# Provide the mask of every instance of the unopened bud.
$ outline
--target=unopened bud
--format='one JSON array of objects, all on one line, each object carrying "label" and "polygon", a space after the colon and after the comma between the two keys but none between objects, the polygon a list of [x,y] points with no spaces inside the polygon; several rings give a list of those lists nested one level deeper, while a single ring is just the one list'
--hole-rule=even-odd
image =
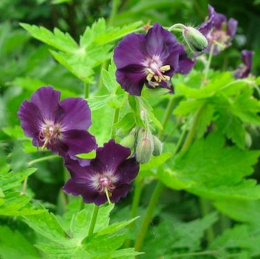
[{"label": "unopened bud", "polygon": [[155,156],[157,156],[161,155],[162,151],[162,144],[160,140],[155,136],[153,136],[154,147],[153,154]]},{"label": "unopened bud", "polygon": [[247,148],[250,148],[252,144],[252,139],[250,134],[246,131],[245,134],[245,144]]},{"label": "unopened bud", "polygon": [[139,163],[143,164],[148,162],[150,159],[152,155],[154,148],[153,140],[150,136],[146,136],[142,138],[138,141],[136,148],[136,159]]},{"label": "unopened bud", "polygon": [[208,44],[208,42],[204,35],[199,31],[196,29],[192,27],[185,27],[187,26],[183,27],[183,36],[186,42],[190,48],[193,52],[198,52],[202,51],[207,48]]},{"label": "unopened bud", "polygon": [[128,148],[132,149],[134,147],[135,143],[135,136],[132,134],[130,134],[128,135],[121,140],[120,145],[121,145]]}]

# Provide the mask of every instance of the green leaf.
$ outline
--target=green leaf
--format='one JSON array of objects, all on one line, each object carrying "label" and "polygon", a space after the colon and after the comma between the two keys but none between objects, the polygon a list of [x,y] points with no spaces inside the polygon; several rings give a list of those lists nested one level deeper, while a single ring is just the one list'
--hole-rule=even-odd
[{"label": "green leaf", "polygon": [[89,45],[96,44],[101,45],[109,43],[119,39],[132,32],[137,28],[141,26],[143,22],[136,22],[129,25],[127,25],[121,28],[115,28],[111,27],[107,29],[106,26],[105,19],[101,18],[90,27],[87,27],[83,35],[81,36],[80,41],[80,46],[85,48],[91,46]]},{"label": "green leaf", "polygon": [[52,32],[47,29],[43,27],[39,27],[34,25],[24,24],[26,23],[20,23],[21,26],[26,30],[35,38],[59,50],[63,51],[67,53],[72,53],[76,52],[79,48],[77,43],[74,40],[68,33],[64,33],[59,30],[59,29],[55,28],[53,32]]},{"label": "green leaf", "polygon": [[231,112],[241,120],[244,122],[253,124],[260,125],[260,118],[258,114],[260,111],[260,102],[252,96],[252,90],[247,90],[242,94],[238,95],[235,99],[233,104],[231,107]]},{"label": "green leaf", "polygon": [[88,99],[88,103],[91,110],[92,111],[98,110],[106,106],[108,102],[110,102],[112,98],[111,95],[107,94],[108,95],[98,96],[92,96]]},{"label": "green leaf", "polygon": [[58,244],[65,244],[63,245],[69,244],[70,239],[68,235],[61,226],[53,214],[48,212],[46,209],[45,211],[37,215],[32,215],[24,216],[23,219],[28,225],[38,233],[46,238],[51,241]]},{"label": "green leaf", "polygon": [[122,229],[127,226],[133,222],[140,217],[137,217],[132,219],[131,220],[119,222],[113,224],[108,226],[108,227],[103,229],[97,233],[98,237],[99,235],[112,234]]},{"label": "green leaf", "polygon": [[170,152],[166,152],[168,153],[164,153],[158,156],[153,156],[148,163],[144,164],[141,164],[140,169],[140,171],[147,171],[152,169],[158,167],[163,164],[171,157],[172,157],[172,153]]},{"label": "green leaf", "polygon": [[115,94],[117,89],[121,86],[117,83],[115,74],[116,72],[116,67],[114,63],[115,62],[113,62],[109,65],[108,70],[103,69],[101,75],[104,86],[106,87],[109,93],[111,93]]},{"label": "green leaf", "polygon": [[29,176],[35,172],[37,170],[34,168],[30,168],[26,170],[25,170],[22,172],[10,172],[6,174],[2,172],[0,172],[0,188],[4,191],[8,190],[13,189],[20,186],[21,182],[22,182]]},{"label": "green leaf", "polygon": [[219,115],[218,118],[216,122],[218,126],[222,133],[226,135],[228,138],[232,140],[232,142],[236,144],[239,148],[244,149],[245,147],[245,130],[243,125],[241,121],[230,112],[230,111],[226,109],[224,110],[220,110],[218,111]]},{"label": "green leaf", "polygon": [[23,171],[27,169],[28,167],[28,160],[27,155],[22,147],[20,143],[16,142],[18,143],[15,143],[12,153],[10,154],[11,160],[11,168],[15,174],[16,171],[17,172]]},{"label": "green leaf", "polygon": [[165,88],[158,88],[152,89],[145,87],[144,87],[142,91],[142,97],[147,98],[157,98],[164,95],[168,94],[170,90]]},{"label": "green leaf", "polygon": [[[185,251],[190,252],[199,250],[201,245],[201,241],[204,236],[204,232],[218,220],[218,215],[215,213],[211,213],[204,217],[188,222],[180,222],[170,216],[166,216],[166,218],[163,214],[159,215],[162,217],[158,226],[153,226],[148,234],[146,239],[146,243],[144,247],[144,251],[147,258],[159,258],[166,255],[166,258],[174,258],[175,253],[177,255],[181,251]],[[153,236],[156,235],[156,238]]]},{"label": "green leaf", "polygon": [[79,242],[80,242],[88,235],[88,231],[90,226],[92,215],[92,210],[88,209],[84,209],[79,212],[73,215],[73,216],[71,220],[71,224],[70,228],[73,239],[75,239]]},{"label": "green leaf", "polygon": [[225,142],[222,136],[215,134],[211,134],[205,139],[197,140],[190,148],[187,152],[177,155],[174,160],[169,160],[170,168],[158,174],[159,179],[167,186],[174,189],[178,189],[183,188],[190,192],[202,197],[211,199],[230,198],[252,199],[250,200],[260,199],[260,186],[256,184],[256,180],[245,180],[244,177],[253,173],[253,169],[252,167],[256,162],[259,155],[259,151],[249,151],[241,150],[235,147],[224,147]]},{"label": "green leaf", "polygon": [[201,138],[205,133],[208,127],[212,121],[213,120],[213,116],[215,111],[215,107],[214,106],[207,103],[208,104],[204,105],[200,113],[200,118],[197,125],[197,133],[196,131],[197,138]]},{"label": "green leaf", "polygon": [[15,230],[15,231],[11,230],[8,226],[0,226],[0,254],[1,258],[5,259],[16,258],[28,259],[39,258],[39,255],[37,250],[19,231]]},{"label": "green leaf", "polygon": [[77,154],[76,156],[82,159],[92,159],[96,157],[96,151],[94,151],[96,150],[92,151],[88,153]]},{"label": "green leaf", "polygon": [[109,141],[111,137],[112,126],[113,122],[114,109],[109,106],[105,106],[107,107],[103,107],[100,109],[92,111],[92,117],[94,118],[98,118],[97,120],[93,120],[89,132],[94,135],[99,146],[104,144],[102,143],[104,143]]},{"label": "green leaf", "polygon": [[115,123],[113,127],[117,129],[119,129],[125,133],[129,133],[131,129],[135,126],[135,114],[133,112],[130,112],[126,113],[116,124]]},{"label": "green leaf", "polygon": [[22,195],[18,192],[15,192],[7,191],[4,193],[5,195],[4,199],[0,198],[0,215],[5,216],[15,216],[32,215],[42,213],[42,209],[36,209],[30,202],[31,198],[30,197],[26,195]]},{"label": "green leaf", "polygon": [[[227,258],[229,254],[232,255],[229,251],[233,249],[234,250],[239,251],[238,253],[241,253],[243,251],[248,251],[251,256],[255,256],[260,255],[260,249],[259,245],[260,241],[260,235],[256,235],[252,233],[246,225],[237,225],[231,229],[226,230],[222,235],[214,240],[211,244],[209,248],[211,250],[217,251],[221,257],[222,258]],[[237,257],[237,252],[235,252],[236,256]],[[252,239],[252,235],[254,235],[253,237]]]},{"label": "green leaf", "polygon": [[255,229],[259,229],[260,231],[260,224],[259,220],[260,216],[260,201],[258,200],[254,201],[250,201],[233,199],[230,199],[226,200],[222,200],[214,202],[214,206],[224,214],[233,219],[237,221],[244,222],[246,222],[253,226],[254,226]]}]

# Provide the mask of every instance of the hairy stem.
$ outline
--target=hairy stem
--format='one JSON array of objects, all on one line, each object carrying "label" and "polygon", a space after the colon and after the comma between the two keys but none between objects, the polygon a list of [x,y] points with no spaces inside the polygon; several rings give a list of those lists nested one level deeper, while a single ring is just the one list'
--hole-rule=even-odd
[{"label": "hairy stem", "polygon": [[193,139],[196,132],[196,130],[199,120],[201,113],[204,107],[205,103],[203,103],[199,108],[196,113],[193,119],[192,125],[188,134],[182,147],[181,152],[183,152],[187,151],[191,144]]},{"label": "hairy stem", "polygon": [[[200,197],[199,199],[200,203],[201,216],[203,216],[203,217],[207,215],[211,212],[211,206],[210,201],[204,199]],[[214,230],[212,226],[210,227],[206,230],[206,237],[208,245],[210,245],[214,239],[215,237]]]},{"label": "hairy stem", "polygon": [[172,259],[173,258],[178,258],[187,257],[194,256],[209,255],[217,256],[219,255],[217,251],[204,251],[200,252],[196,252],[190,253],[179,254],[173,255]]},{"label": "hairy stem", "polygon": [[159,132],[158,137],[161,138],[163,136],[165,129],[167,123],[172,112],[174,104],[174,100],[172,97],[168,103],[165,114],[164,115],[162,122],[163,129]]},{"label": "hairy stem", "polygon": [[163,183],[159,182],[158,181],[155,188],[148,206],[147,209],[141,228],[136,240],[135,246],[135,250],[138,251],[141,249],[148,229],[148,227],[151,221],[152,216],[161,193],[164,187]]},{"label": "hairy stem", "polygon": [[[142,182],[143,183],[142,179],[138,179],[138,177],[135,181],[134,195],[132,204],[131,211],[130,219],[132,219],[136,217],[137,215],[138,208],[141,196],[143,184],[142,186]],[[125,242],[125,246],[126,248],[131,246],[131,240],[129,239]],[[135,225],[135,221],[130,224],[129,225],[129,232],[133,229]]]},{"label": "hairy stem", "polygon": [[90,87],[89,83],[85,83],[84,88],[84,95],[85,99],[89,98]]},{"label": "hairy stem", "polygon": [[114,124],[116,124],[118,122],[120,110],[119,108],[116,108],[114,114],[113,122],[111,134],[111,138],[115,138],[116,134],[116,130],[113,128]]},{"label": "hairy stem", "polygon": [[31,166],[36,163],[42,162],[48,160],[59,158],[61,157],[58,155],[50,155],[48,156],[47,156],[33,160],[28,163],[29,166]]},{"label": "hairy stem", "polygon": [[[141,229],[137,237],[135,245],[135,250],[138,251],[142,248],[143,243],[152,217],[157,203],[164,186],[162,182],[158,182],[154,190],[149,204],[146,212],[144,220],[142,224]],[[180,151],[181,152],[187,151],[191,144],[195,134],[200,115],[204,106],[204,104],[203,103],[196,113],[194,117],[192,125],[190,130]],[[185,135],[185,131],[184,133],[182,133],[181,137],[178,142],[175,149],[174,154],[178,153],[178,150],[183,139]],[[186,131],[186,129],[183,130]]]},{"label": "hairy stem", "polygon": [[108,21],[108,26],[112,26],[114,20],[119,6],[120,1],[118,0],[113,0],[112,2],[112,6],[110,14]]},{"label": "hairy stem", "polygon": [[99,206],[95,205],[94,204],[94,208],[93,211],[90,225],[89,229],[88,236],[92,235],[94,232],[94,230],[98,214],[99,208]]},{"label": "hairy stem", "polygon": [[[49,155],[51,156],[47,156],[33,160],[28,163],[28,165],[29,167],[36,163],[42,162],[48,160],[56,158],[57,158],[61,157],[57,155]],[[22,190],[20,194],[22,195],[26,193],[27,184],[28,180],[28,176],[27,179],[26,177],[23,183],[23,187]]]},{"label": "hairy stem", "polygon": [[212,59],[215,46],[215,44],[212,44],[210,48],[210,51],[207,63],[205,69],[205,77],[207,80],[209,70],[211,63]]}]

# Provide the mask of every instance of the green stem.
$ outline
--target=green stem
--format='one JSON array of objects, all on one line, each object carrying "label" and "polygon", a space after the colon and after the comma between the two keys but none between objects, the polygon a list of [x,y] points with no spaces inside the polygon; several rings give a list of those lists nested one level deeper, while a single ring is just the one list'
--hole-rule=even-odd
[{"label": "green stem", "polygon": [[188,134],[182,147],[181,152],[183,152],[187,151],[191,144],[193,139],[196,132],[196,130],[199,120],[201,113],[204,107],[205,103],[203,103],[199,108],[196,113],[193,119],[193,122],[190,130]]},{"label": "green stem", "polygon": [[27,184],[28,180],[28,176],[27,179],[26,177],[23,183],[23,187],[22,190],[20,194],[22,195],[26,193]]},{"label": "green stem", "polygon": [[[203,217],[207,215],[211,212],[211,205],[209,201],[204,199],[200,197],[199,199],[200,203],[201,216],[203,216]],[[206,237],[208,245],[210,245],[214,239],[215,237],[213,236],[215,236],[213,227],[212,226],[208,228],[206,232]]]},{"label": "green stem", "polygon": [[113,0],[112,3],[112,7],[109,18],[108,22],[108,26],[112,26],[112,25],[114,21],[114,19],[116,15],[118,9],[119,3],[121,1],[117,0]]},{"label": "green stem", "polygon": [[165,129],[167,123],[172,112],[172,111],[174,104],[174,100],[172,97],[168,103],[165,114],[164,115],[162,122],[163,129],[159,132],[158,137],[161,138],[163,136]]},{"label": "green stem", "polygon": [[223,233],[226,229],[230,228],[231,224],[231,220],[226,216],[223,214],[221,214],[220,217],[220,224],[221,232]]},{"label": "green stem", "polygon": [[92,235],[94,232],[94,230],[96,222],[99,209],[99,206],[94,205],[94,208],[92,216],[90,225],[89,229],[88,236]]},{"label": "green stem", "polygon": [[85,83],[84,90],[84,95],[85,99],[89,98],[90,87],[89,83]]},{"label": "green stem", "polygon": [[[28,165],[29,167],[36,163],[37,163],[48,160],[60,157],[61,156],[55,155],[49,155],[51,156],[47,156],[33,160],[28,163]],[[22,190],[20,194],[22,195],[26,193],[27,184],[28,180],[28,176],[27,179],[26,177],[23,183],[23,187]]]},{"label": "green stem", "polygon": [[[135,189],[134,193],[133,202],[131,210],[131,216],[130,214],[131,219],[136,217],[137,215],[138,207],[141,196],[143,184],[142,186],[142,182],[143,183],[142,179],[136,179],[135,184]],[[128,226],[132,228],[134,225],[134,221],[133,223]]]},{"label": "green stem", "polygon": [[160,182],[158,182],[155,188],[153,193],[149,204],[143,221],[141,228],[136,240],[135,246],[135,250],[138,251],[141,249],[148,229],[149,224],[150,224],[153,213],[160,196],[161,193],[164,187],[164,185]]},{"label": "green stem", "polygon": [[175,24],[168,28],[168,31],[174,31],[172,30],[177,31],[181,31],[182,32],[184,28],[185,30],[186,26],[182,24],[178,23],[176,24]]},{"label": "green stem", "polygon": [[215,44],[212,44],[210,48],[210,50],[208,59],[205,69],[205,77],[207,80],[209,70],[211,63],[212,59],[215,46]]},{"label": "green stem", "polygon": [[173,255],[173,258],[190,257],[191,256],[209,255],[211,255],[218,256],[218,252],[216,251],[202,251],[204,252],[199,252],[189,253],[179,254]]},{"label": "green stem", "polygon": [[120,110],[119,108],[116,108],[114,114],[113,123],[112,127],[111,138],[115,138],[116,134],[116,130],[113,128],[114,124],[116,124],[118,122]]},{"label": "green stem", "polygon": [[[135,251],[139,251],[142,247],[146,233],[152,217],[154,210],[159,199],[159,198],[164,186],[162,182],[158,182],[154,190],[149,204],[146,212],[144,220],[142,224],[141,229],[137,237],[135,245]],[[204,102],[196,113],[193,122],[192,126],[187,136],[182,148],[180,152],[187,151],[191,144],[196,131],[197,125],[199,121],[199,117],[201,113],[204,106]],[[184,138],[186,129],[184,129],[184,133],[182,133],[181,137],[178,142],[174,152],[175,155],[177,153],[183,139]]]},{"label": "green stem", "polygon": [[[131,210],[130,219],[132,219],[136,217],[137,215],[138,208],[141,196],[143,185],[142,186],[143,181],[142,180],[144,179],[138,179],[138,177],[135,181],[134,195]],[[129,248],[131,245],[132,240],[128,239],[129,240],[126,240],[124,247],[127,248]],[[130,224],[129,225],[128,230],[129,228],[129,232],[131,232],[135,225],[135,221]]]},{"label": "green stem", "polygon": [[179,150],[183,142],[186,135],[186,130],[185,128],[182,132],[180,137],[177,143],[173,153],[173,156],[178,153]]},{"label": "green stem", "polygon": [[48,160],[57,158],[61,158],[60,157],[59,155],[50,155],[48,156],[47,156],[33,160],[28,163],[29,166],[31,166],[36,163],[42,162]]}]

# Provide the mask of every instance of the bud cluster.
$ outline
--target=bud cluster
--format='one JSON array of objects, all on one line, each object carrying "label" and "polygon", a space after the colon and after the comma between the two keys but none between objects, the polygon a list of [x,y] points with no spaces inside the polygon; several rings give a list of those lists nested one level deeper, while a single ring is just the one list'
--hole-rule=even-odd
[{"label": "bud cluster", "polygon": [[152,156],[159,156],[162,152],[162,144],[158,138],[156,136],[152,135],[151,131],[143,128],[133,128],[129,134],[125,137],[124,137],[120,143],[121,145],[129,148],[135,151],[137,163],[138,162],[142,164],[149,162]]}]

